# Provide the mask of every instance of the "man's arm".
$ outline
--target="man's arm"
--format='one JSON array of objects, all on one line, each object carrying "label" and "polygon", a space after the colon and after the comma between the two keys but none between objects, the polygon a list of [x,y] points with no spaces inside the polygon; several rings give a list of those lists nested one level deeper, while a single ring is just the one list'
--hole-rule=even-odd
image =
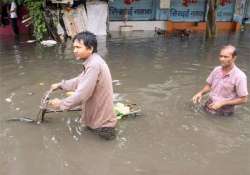
[{"label": "man's arm", "polygon": [[244,97],[239,97],[234,99],[220,102],[213,103],[209,105],[209,108],[217,110],[218,109],[226,105],[238,105],[246,103],[248,101],[248,97],[246,96],[242,96]]},{"label": "man's arm", "polygon": [[209,92],[210,92],[211,88],[211,85],[207,83],[202,89],[202,90],[198,92],[198,93],[194,95],[192,99],[194,104],[200,103],[203,95],[204,95]]},{"label": "man's arm", "polygon": [[87,68],[85,74],[79,77],[78,84],[74,94],[60,101],[60,109],[65,110],[70,109],[73,107],[77,106],[86,101],[91,97],[95,89],[98,78],[99,71],[96,69],[98,68],[91,67]]},{"label": "man's arm", "polygon": [[78,77],[74,77],[76,78],[73,78],[69,80],[62,80],[61,82],[52,84],[51,86],[51,90],[54,90],[52,91],[59,89],[61,89],[67,91],[74,91],[76,89],[78,82]]},{"label": "man's arm", "polygon": [[194,104],[200,103],[203,96],[204,95],[209,92],[211,91],[211,87],[213,82],[214,76],[216,73],[216,72],[219,68],[220,67],[215,67],[211,73],[209,75],[206,81],[206,84],[201,91],[200,91],[196,94],[194,95],[192,99]]},{"label": "man's arm", "polygon": [[[52,105],[53,108],[57,109],[66,110],[70,109],[79,105],[83,102],[85,101],[92,95],[96,85],[98,78],[98,70],[95,68],[89,67],[91,68],[86,69],[86,72],[78,77],[78,82],[77,87],[74,94],[64,99],[58,99],[56,98],[49,101],[49,104]],[[71,79],[72,82],[76,81],[73,79]]]}]

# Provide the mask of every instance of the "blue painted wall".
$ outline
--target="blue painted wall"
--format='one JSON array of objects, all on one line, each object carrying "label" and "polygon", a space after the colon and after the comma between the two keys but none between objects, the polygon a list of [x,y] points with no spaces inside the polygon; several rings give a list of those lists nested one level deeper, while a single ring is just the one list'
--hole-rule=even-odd
[{"label": "blue painted wall", "polygon": [[245,14],[246,21],[245,22],[249,24],[250,24],[250,1],[246,2],[249,4],[247,4],[246,15]]},{"label": "blue painted wall", "polygon": [[[185,5],[185,0],[172,0],[170,9],[160,9],[160,0],[140,0],[128,6],[128,14],[129,12],[128,20],[132,21],[143,20],[157,20],[157,21],[161,20],[184,21],[188,21],[192,22],[199,21],[204,21],[205,17],[205,0],[200,0],[192,1],[195,3],[186,3]],[[224,4],[220,4],[218,8],[217,15],[217,21],[231,21],[233,18],[235,0],[229,0]],[[115,0],[112,2],[110,2],[110,6],[109,11],[111,21],[122,21],[123,19],[124,11],[126,7],[123,2],[123,0]]]},{"label": "blue painted wall", "polygon": [[[128,20],[153,20],[155,15],[154,16],[155,12],[154,0],[139,0],[141,1],[136,1],[136,2],[132,4],[127,6],[128,10]],[[110,2],[109,9],[110,20],[113,21],[117,21],[123,20],[123,18],[126,6],[123,2],[123,0],[114,0],[114,2]]]},{"label": "blue painted wall", "polygon": [[204,20],[205,8],[205,0],[199,0],[195,3],[185,4],[182,3],[185,1],[179,0],[172,0],[171,2],[171,6],[170,11],[169,20],[176,21],[190,21],[194,22],[195,21],[202,21]]},{"label": "blue painted wall", "polygon": [[233,19],[235,4],[235,0],[232,0],[228,1],[228,3],[222,4],[221,3],[217,10],[217,21],[232,21]]},{"label": "blue painted wall", "polygon": [[155,0],[155,9],[156,7],[155,14],[155,20],[164,20],[164,21],[168,20],[169,16],[169,10],[167,9],[160,9],[160,0]]}]

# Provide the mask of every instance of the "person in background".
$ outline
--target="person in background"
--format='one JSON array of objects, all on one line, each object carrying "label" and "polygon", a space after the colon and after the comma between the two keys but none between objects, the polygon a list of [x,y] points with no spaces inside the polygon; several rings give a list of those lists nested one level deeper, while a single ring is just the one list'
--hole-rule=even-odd
[{"label": "person in background", "polygon": [[214,69],[210,74],[207,79],[207,83],[206,84],[201,91],[194,95],[192,99],[194,104],[201,102],[203,95],[209,92],[209,98],[204,107],[205,111],[213,114],[217,114],[227,116],[234,114],[234,106],[242,104],[247,102],[248,96],[247,82],[247,78],[244,72],[239,69],[235,64],[237,53],[235,47],[231,45],[227,45],[222,48],[219,55],[219,60],[221,65],[214,68]]},{"label": "person in background", "polygon": [[62,99],[53,99],[48,102],[53,108],[63,110],[68,110],[80,105],[82,108],[82,115],[80,121],[90,130],[97,134],[101,137],[108,140],[114,139],[116,135],[115,128],[117,121],[116,116],[113,111],[113,91],[111,74],[107,64],[105,62],[97,53],[97,43],[96,36],[92,33],[87,31],[77,34],[73,39],[74,54],[76,59],[83,62],[83,71],[75,78],[57,83],[51,85],[51,90],[61,89],[68,91],[74,91],[74,94],[66,98]]},{"label": "person in background", "polygon": [[3,4],[0,0],[0,28],[3,24],[2,20],[3,22],[2,18],[3,19],[2,17],[3,9]]},{"label": "person in background", "polygon": [[10,8],[10,12],[8,13],[10,13],[10,17],[13,31],[16,36],[19,35],[19,30],[17,22],[17,16],[18,18],[17,13],[17,5],[15,1],[12,1],[11,4]]},{"label": "person in background", "polygon": [[2,24],[0,26],[6,27],[5,26],[9,25],[9,12],[8,14],[9,10],[9,6],[8,3],[1,3],[1,11],[0,9],[1,13],[0,17],[1,15],[1,20],[0,24]]}]

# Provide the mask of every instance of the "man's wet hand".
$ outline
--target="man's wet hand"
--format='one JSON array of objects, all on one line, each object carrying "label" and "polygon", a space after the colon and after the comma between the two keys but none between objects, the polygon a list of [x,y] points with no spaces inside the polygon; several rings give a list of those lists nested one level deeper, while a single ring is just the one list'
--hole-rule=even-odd
[{"label": "man's wet hand", "polygon": [[223,106],[223,103],[221,102],[214,102],[216,103],[212,103],[207,106],[211,109],[217,110]]},{"label": "man's wet hand", "polygon": [[202,98],[202,94],[201,93],[197,93],[197,94],[193,96],[192,100],[194,104],[200,103]]},{"label": "man's wet hand", "polygon": [[57,98],[54,99],[50,100],[49,101],[49,105],[53,108],[55,109],[59,109],[60,107],[61,100]]},{"label": "man's wet hand", "polygon": [[60,88],[60,83],[55,83],[51,85],[50,89],[53,91],[54,91]]}]

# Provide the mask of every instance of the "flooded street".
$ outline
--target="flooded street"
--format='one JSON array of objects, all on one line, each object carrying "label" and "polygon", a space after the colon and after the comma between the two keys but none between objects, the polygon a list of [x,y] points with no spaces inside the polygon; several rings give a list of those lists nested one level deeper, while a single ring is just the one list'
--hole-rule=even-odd
[{"label": "flooded street", "polygon": [[153,36],[147,33],[139,32],[123,36],[116,34],[106,41],[102,38],[99,39],[98,51],[106,60],[110,68],[114,80],[119,80],[119,84],[114,84],[115,98],[123,102],[135,103],[141,107],[143,115],[120,120],[118,126],[118,135],[116,140],[110,141],[103,140],[88,131],[80,131],[77,121],[79,116],[78,112],[58,113],[46,114],[46,122],[39,125],[28,123],[6,122],[7,119],[15,117],[29,117],[35,119],[38,112],[41,98],[53,83],[76,76],[81,70],[81,64],[73,59],[71,41],[64,45],[46,48],[38,44],[27,44],[25,36],[17,42],[10,38],[0,37],[0,117],[0,175],[71,175],[126,175],[130,174],[159,175],[167,174],[172,175],[233,175],[237,174],[250,175],[250,103],[237,107],[233,117],[221,117],[208,115],[201,110],[199,106],[192,105],[191,98],[196,92],[202,88],[209,73],[218,63],[218,57],[219,51],[223,45],[230,43],[238,48],[238,57],[236,64],[248,75],[248,86],[250,86],[250,31],[231,34],[222,34],[214,41],[205,42],[203,34],[194,34],[187,38],[183,39],[172,36],[165,38],[161,36]]}]

